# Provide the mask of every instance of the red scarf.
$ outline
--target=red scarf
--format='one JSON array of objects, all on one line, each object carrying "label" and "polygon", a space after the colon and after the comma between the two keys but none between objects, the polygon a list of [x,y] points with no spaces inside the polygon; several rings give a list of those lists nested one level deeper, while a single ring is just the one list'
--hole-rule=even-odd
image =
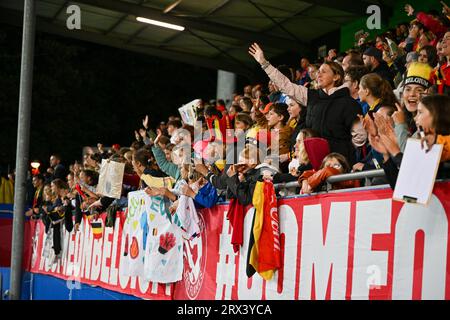
[{"label": "red scarf", "polygon": [[77,183],[75,187],[80,196],[85,200],[87,199],[87,195],[82,191],[80,185],[78,184]]},{"label": "red scarf", "polygon": [[232,233],[231,242],[234,252],[238,252],[243,243],[243,234],[244,214],[245,214],[243,205],[239,203],[237,199],[231,198],[229,203],[227,217],[233,229]]}]

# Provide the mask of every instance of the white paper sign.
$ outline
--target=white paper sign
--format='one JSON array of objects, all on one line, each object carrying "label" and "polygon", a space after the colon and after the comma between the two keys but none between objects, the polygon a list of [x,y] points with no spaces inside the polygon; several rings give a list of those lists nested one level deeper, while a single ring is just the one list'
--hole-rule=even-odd
[{"label": "white paper sign", "polygon": [[434,144],[429,152],[425,152],[425,148],[422,149],[420,140],[411,138],[408,138],[406,146],[393,195],[393,199],[401,201],[410,201],[425,205],[428,203],[432,193],[442,152],[442,145],[438,144]]},{"label": "white paper sign", "polygon": [[169,211],[164,198],[160,196],[149,197],[143,190],[128,193],[128,211],[126,220],[123,227],[122,244],[125,248],[121,261],[123,265],[120,270],[121,274],[125,276],[140,276],[151,282],[166,283],[171,283],[176,282],[182,279],[183,265],[183,247],[184,241],[179,221],[172,217]]},{"label": "white paper sign", "polygon": [[125,164],[113,161],[103,159],[101,164],[99,177],[99,181],[97,187],[97,193],[105,196],[117,199],[121,197],[123,177]]},{"label": "white paper sign", "polygon": [[195,111],[197,108],[201,103],[201,99],[196,99],[184,105],[180,108],[178,109],[183,122],[189,125],[194,126],[196,118],[196,113]]}]

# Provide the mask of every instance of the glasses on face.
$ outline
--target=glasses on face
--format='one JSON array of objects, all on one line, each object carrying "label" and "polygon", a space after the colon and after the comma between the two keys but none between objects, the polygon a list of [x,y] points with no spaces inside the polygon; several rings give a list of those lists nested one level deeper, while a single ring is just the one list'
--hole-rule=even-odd
[{"label": "glasses on face", "polygon": [[340,164],[328,164],[325,166],[330,167],[337,169],[341,169],[342,167],[342,165]]}]

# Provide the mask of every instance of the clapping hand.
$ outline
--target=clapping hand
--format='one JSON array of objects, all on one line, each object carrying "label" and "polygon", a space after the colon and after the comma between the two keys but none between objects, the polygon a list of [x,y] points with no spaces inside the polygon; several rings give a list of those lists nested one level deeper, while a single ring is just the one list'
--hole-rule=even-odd
[{"label": "clapping hand", "polygon": [[374,115],[375,119],[375,123],[378,129],[379,137],[380,141],[385,147],[388,152],[393,156],[397,155],[401,151],[397,141],[397,139],[392,125],[388,118],[385,118],[384,116],[375,113]]},{"label": "clapping hand", "polygon": [[374,122],[370,116],[367,116],[363,117],[362,115],[358,115],[358,116],[361,122],[362,121],[364,129],[366,130],[369,136],[375,136],[378,134],[377,131],[377,127],[376,127]]}]

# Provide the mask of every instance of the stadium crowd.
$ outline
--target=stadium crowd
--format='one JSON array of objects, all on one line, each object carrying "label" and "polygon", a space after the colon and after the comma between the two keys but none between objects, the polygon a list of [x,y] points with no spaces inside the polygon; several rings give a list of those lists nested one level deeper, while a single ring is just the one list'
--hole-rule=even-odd
[{"label": "stadium crowd", "polygon": [[[34,189],[31,207],[25,215],[44,221],[46,228],[65,228],[69,231],[78,229],[83,215],[94,216],[105,210],[108,214],[107,225],[112,223],[115,212],[127,207],[127,192],[141,189],[151,196],[164,196],[170,203],[171,213],[177,209],[177,200],[181,194],[193,198],[196,207],[211,207],[221,199],[233,199],[232,203],[243,206],[251,204],[254,188],[258,181],[269,179],[276,183],[298,181],[298,186],[289,190],[290,194],[307,194],[323,191],[329,176],[383,168],[386,177],[373,179],[372,184],[388,184],[394,188],[408,137],[420,138],[428,149],[435,144],[443,144],[443,150],[438,178],[449,177],[444,163],[450,160],[450,36],[448,29],[450,10],[444,6],[444,14],[417,12],[408,4],[404,9],[413,20],[409,23],[403,23],[370,41],[363,35],[353,48],[343,53],[331,50],[323,60],[312,63],[305,57],[301,58],[299,68],[284,65],[274,66],[268,61],[261,46],[255,43],[250,46],[249,53],[267,74],[267,83],[247,85],[227,103],[222,100],[210,102],[203,101],[195,108],[196,120],[201,126],[195,128],[178,116],[172,116],[156,128],[150,128],[148,116],[142,122],[142,127],[134,131],[135,139],[127,148],[116,145],[105,149],[100,143],[83,157],[82,162],[75,162],[65,169],[57,153],[50,157],[51,167],[43,174],[37,174],[32,177]],[[125,169],[121,199],[115,199],[100,195],[96,191],[102,159],[125,163]],[[363,186],[364,181],[350,180],[333,184],[333,190]],[[150,178],[164,178],[172,181],[167,187],[155,187],[148,184]]]}]

